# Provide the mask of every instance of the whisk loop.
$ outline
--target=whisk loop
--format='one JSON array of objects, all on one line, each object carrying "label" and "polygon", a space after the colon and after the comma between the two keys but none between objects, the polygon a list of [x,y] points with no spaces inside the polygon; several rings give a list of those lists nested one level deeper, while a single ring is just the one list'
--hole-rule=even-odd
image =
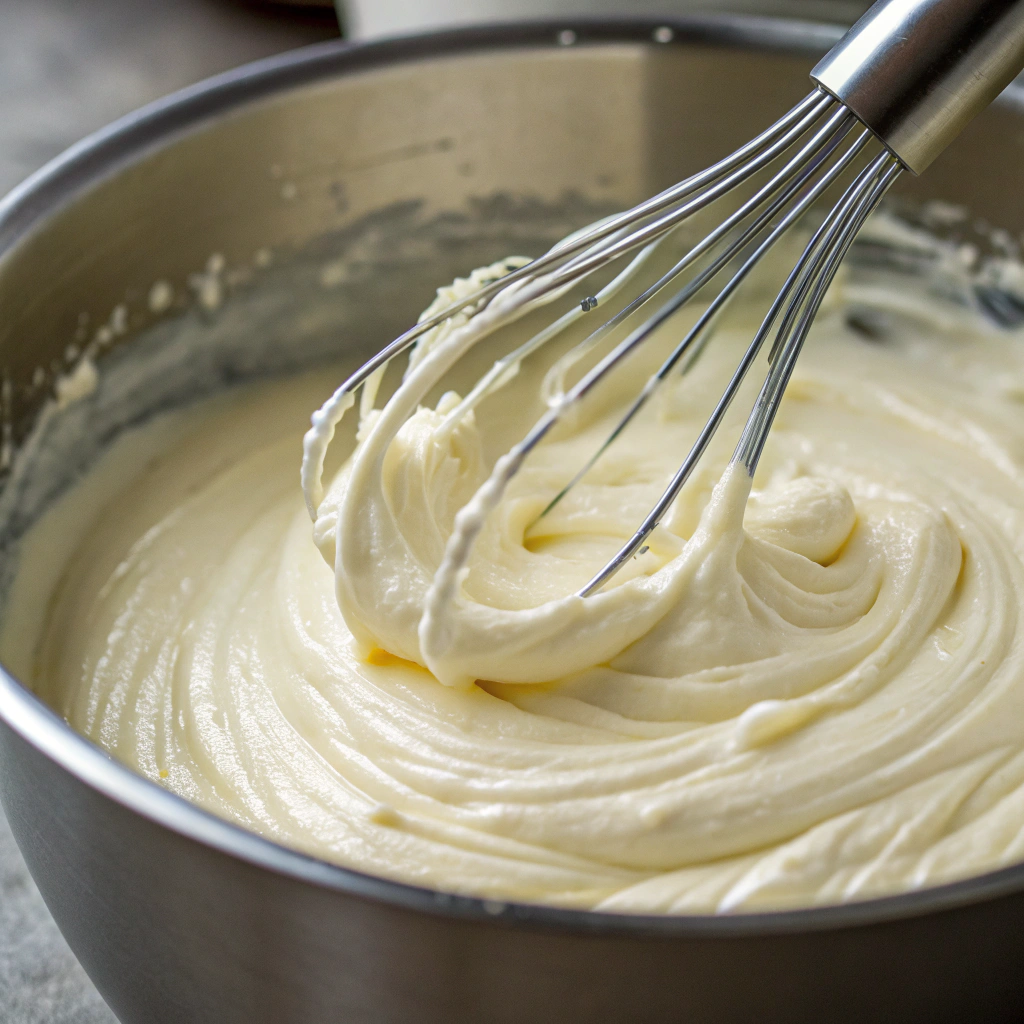
[{"label": "whisk loop", "polygon": [[[591,274],[626,256],[632,257],[612,280],[496,363],[445,418],[439,431],[451,431],[478,402],[513,379],[521,362],[583,317],[605,308],[631,282],[669,232],[765,169],[770,172],[767,181],[648,287],[620,307],[557,361],[545,378],[544,393],[548,408],[524,438],[496,462],[489,477],[458,515],[427,602],[436,617],[453,598],[476,536],[532,450],[603,380],[625,362],[660,327],[730,266],[735,269],[624,413],[607,438],[540,514],[544,517],[574,488],[675,370],[686,373],[710,339],[713,326],[731,298],[769,250],[854,166],[873,136],[844,105],[817,89],[765,132],[718,163],[633,208],[566,239],[542,257],[509,272],[417,324],[351,375],[317,414],[304,446],[303,487],[312,518],[323,496],[321,479],[325,447],[361,384],[368,387],[371,406],[383,368],[430,331],[464,310],[474,319],[489,309],[494,330],[530,307],[549,302]],[[808,331],[828,288],[862,224],[904,168],[896,157],[884,151],[861,170],[811,237],[740,360],[719,401],[668,486],[628,542],[577,593],[584,598],[604,587],[624,564],[647,547],[647,540],[681,491],[714,436],[753,363],[774,331],[767,373],[732,458],[752,476]],[[567,390],[563,384],[570,369],[704,258],[705,263]]]}]

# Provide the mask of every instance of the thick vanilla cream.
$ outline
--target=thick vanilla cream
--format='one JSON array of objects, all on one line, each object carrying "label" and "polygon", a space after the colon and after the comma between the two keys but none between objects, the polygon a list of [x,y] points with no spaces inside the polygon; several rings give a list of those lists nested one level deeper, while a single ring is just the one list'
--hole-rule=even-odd
[{"label": "thick vanilla cream", "polygon": [[[431,611],[432,588],[458,515],[506,449],[539,415],[545,359],[527,360],[507,386],[456,422],[450,413],[495,353],[426,391],[458,323],[423,344],[402,392],[381,412],[364,407],[358,446],[315,507],[314,543],[295,468],[307,413],[328,395],[336,378],[329,373],[251,387],[166,418],[126,438],[36,526],[22,554],[22,581],[54,578],[40,637],[5,636],[7,657],[74,727],[153,780],[220,815],[282,843],[366,872],[485,897],[627,911],[704,912],[834,903],[938,883],[1024,859],[1024,340],[953,309],[897,316],[886,338],[867,338],[849,328],[839,303],[815,325],[753,482],[727,462],[764,367],[760,364],[699,471],[643,552],[602,592],[584,599],[574,593],[629,536],[676,469],[757,322],[738,314],[722,327],[690,374],[675,377],[573,491],[546,517],[537,516],[597,446],[646,374],[693,316],[672,322],[650,352],[531,456],[483,527],[449,601]],[[505,328],[513,345],[551,313]],[[353,450],[348,426],[335,443]]]}]

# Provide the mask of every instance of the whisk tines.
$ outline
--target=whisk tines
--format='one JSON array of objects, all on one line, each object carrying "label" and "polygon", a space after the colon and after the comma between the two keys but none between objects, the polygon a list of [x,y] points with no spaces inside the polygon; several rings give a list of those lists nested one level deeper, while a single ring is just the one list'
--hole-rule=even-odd
[{"label": "whisk tines", "polygon": [[[605,267],[626,261],[609,281],[495,364],[447,416],[440,429],[452,429],[478,402],[508,382],[521,362],[584,317],[600,317],[595,329],[557,360],[545,379],[546,410],[522,440],[497,461],[488,479],[459,515],[430,599],[448,601],[482,524],[533,449],[597,386],[622,365],[667,321],[719,277],[724,281],[595,451],[541,513],[544,517],[572,490],[675,370],[684,373],[708,343],[718,317],[759,262],[844,176],[854,178],[811,236],[751,340],[708,419],[664,491],[629,539],[578,593],[584,598],[600,590],[645,544],[683,488],[713,438],[745,378],[769,339],[769,367],[732,457],[752,476],[807,334],[829,286],[860,228],[904,168],[888,150],[864,159],[873,136],[846,107],[824,92],[815,90],[767,130],[718,163],[625,212],[570,237],[543,256],[492,281],[417,324],[357,370],[316,415],[303,452],[303,487],[312,517],[321,501],[324,447],[361,384],[372,398],[384,367],[429,332],[464,310],[487,325],[467,346],[531,307],[554,300]],[[664,239],[680,225],[747,182],[753,193],[644,289],[624,302],[621,298]],[[622,327],[628,332],[569,387],[565,383],[571,370]]]}]

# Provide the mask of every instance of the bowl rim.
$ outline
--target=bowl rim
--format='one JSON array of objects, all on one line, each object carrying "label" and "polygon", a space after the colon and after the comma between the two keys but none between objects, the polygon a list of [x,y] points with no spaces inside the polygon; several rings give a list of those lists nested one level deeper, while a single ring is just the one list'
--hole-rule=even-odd
[{"label": "bowl rim", "polygon": [[[712,914],[636,914],[577,909],[451,894],[365,873],[301,853],[222,819],[131,770],[75,730],[0,664],[0,721],[22,740],[91,789],[153,823],[232,858],[305,884],[402,909],[483,923],[609,937],[644,935],[675,939],[751,937],[863,927],[954,910],[1024,890],[1024,863],[926,889],[844,904],[748,913]],[[476,26],[362,42],[333,41],[309,46],[241,66],[153,102],[86,137],[27,178],[0,201],[0,270],[19,240],[92,185],[153,150],[223,114],[291,89],[389,65],[496,50],[632,44],[710,46],[820,55],[843,35],[844,26],[784,18],[706,14],[655,18],[567,18]],[[1012,86],[1014,106],[1024,107],[1024,87]]]}]

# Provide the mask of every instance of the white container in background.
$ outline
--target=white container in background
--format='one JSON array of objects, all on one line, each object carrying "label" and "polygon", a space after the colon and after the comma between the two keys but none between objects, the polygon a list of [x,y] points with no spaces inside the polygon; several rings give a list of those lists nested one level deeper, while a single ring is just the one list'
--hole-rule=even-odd
[{"label": "white container in background", "polygon": [[700,11],[722,11],[767,14],[844,23],[850,23],[870,5],[870,0],[337,0],[349,37],[364,38],[475,23],[580,15],[598,16],[659,15],[669,16]]}]

